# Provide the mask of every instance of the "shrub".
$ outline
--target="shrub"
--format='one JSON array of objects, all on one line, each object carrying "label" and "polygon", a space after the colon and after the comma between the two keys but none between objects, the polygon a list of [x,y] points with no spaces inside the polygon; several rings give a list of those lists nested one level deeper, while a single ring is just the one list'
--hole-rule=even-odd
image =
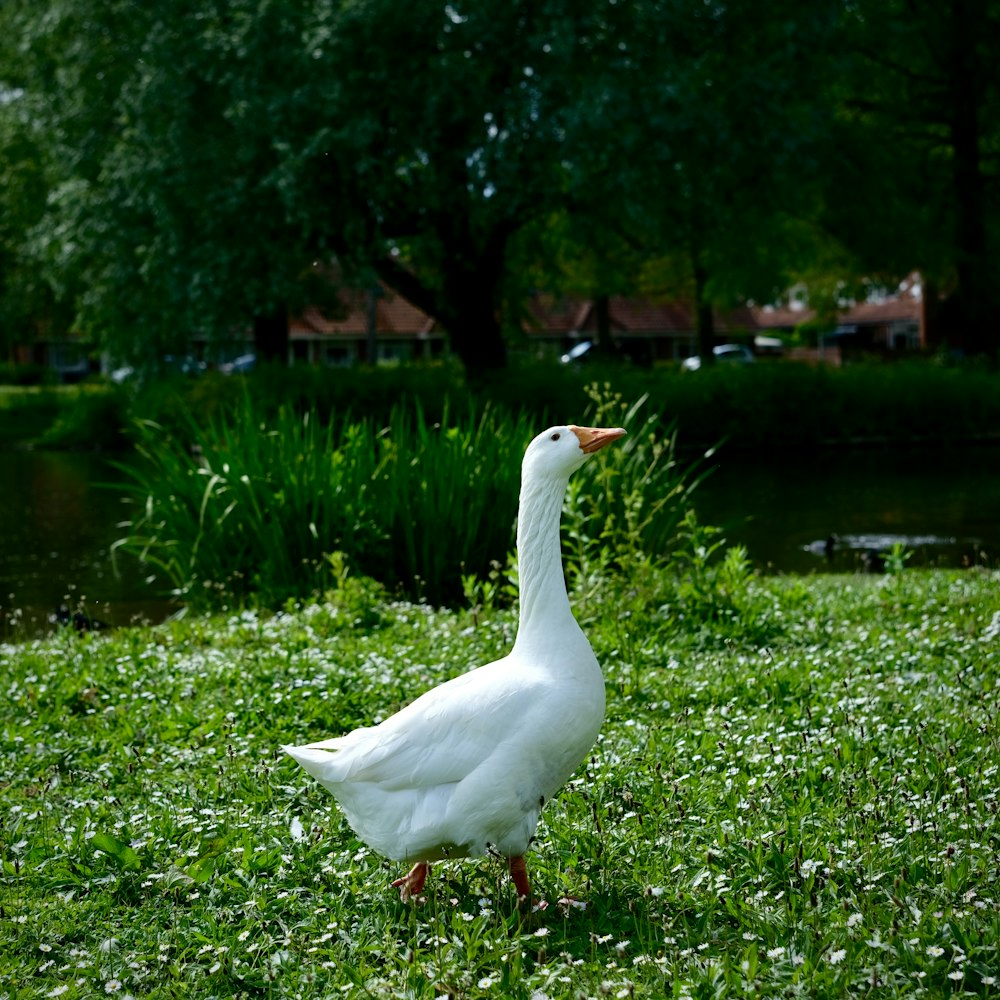
[{"label": "shrub", "polygon": [[124,432],[127,404],[123,393],[119,390],[101,386],[84,385],[79,387],[72,400],[61,405],[51,425],[40,435],[38,443],[41,447],[54,448],[100,450],[117,450],[126,447],[128,442]]},{"label": "shrub", "polygon": [[338,417],[323,423],[311,410],[302,415],[284,407],[272,418],[262,419],[247,395],[234,413],[201,426],[190,422],[187,436],[164,436],[160,425],[144,423],[139,432],[142,463],[127,466],[136,507],[127,536],[117,544],[160,568],[183,599],[202,608],[243,603],[250,595],[273,607],[291,597],[323,591],[335,581],[329,555],[341,551],[355,571],[437,603],[460,595],[462,571],[484,576],[493,560],[505,558],[513,537],[520,455],[531,433],[526,420],[485,411],[452,425],[429,423],[420,409],[394,408],[388,426]]},{"label": "shrub", "polygon": [[[478,415],[471,408],[453,421],[446,407],[440,423],[428,421],[421,407],[394,406],[386,425],[338,416],[323,422],[312,409],[301,414],[288,407],[263,417],[247,393],[233,412],[202,424],[189,420],[185,435],[166,434],[160,425],[146,422],[138,430],[142,462],[126,466],[136,511],[119,546],[159,567],[180,597],[197,607],[239,606],[251,598],[268,606],[328,589],[344,566],[411,596],[445,604],[477,592],[475,581],[495,577],[513,549],[521,455],[538,426],[523,415],[511,416],[488,406]],[[574,482],[566,516],[568,564],[579,575],[598,557],[620,566],[643,553],[665,554],[687,510],[692,483],[674,460],[675,433],[658,433],[655,414],[640,418],[641,403],[615,418],[636,424],[635,434],[587,465],[596,479]],[[599,419],[622,403],[616,397],[594,411]]]}]

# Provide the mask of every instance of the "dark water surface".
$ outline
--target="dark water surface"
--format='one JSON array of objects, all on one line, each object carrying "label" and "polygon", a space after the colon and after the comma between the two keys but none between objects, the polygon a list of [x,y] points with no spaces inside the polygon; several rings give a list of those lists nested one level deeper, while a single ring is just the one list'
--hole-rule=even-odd
[{"label": "dark water surface", "polygon": [[[716,468],[695,493],[700,520],[724,527],[727,541],[745,545],[754,564],[765,571],[808,572],[861,569],[865,552],[887,550],[897,540],[915,552],[911,565],[960,566],[971,563],[1000,566],[1000,448],[971,447],[934,450],[859,450],[767,455],[720,452]],[[0,455],[0,639],[35,636],[56,627],[50,622],[61,603],[113,625],[162,620],[177,608],[164,595],[167,587],[152,580],[135,558],[121,554],[114,566],[110,549],[130,511],[118,489],[123,475],[102,455],[4,450]],[[826,555],[826,542],[836,535],[831,556]]]},{"label": "dark water surface", "polygon": [[106,457],[94,454],[35,451],[0,451],[0,639],[38,635],[54,628],[50,621],[61,604],[115,626],[138,621],[162,621],[175,607],[161,595],[166,588],[148,581],[149,572],[135,558],[120,554],[113,565],[110,545],[124,533],[117,525],[130,516],[121,491],[98,485],[121,483],[123,476]]},{"label": "dark water surface", "polygon": [[[915,553],[907,565],[957,567],[972,563],[1000,565],[1000,448],[968,446],[936,449],[858,449],[764,455],[720,454],[717,467],[696,490],[696,506],[702,522],[724,526],[727,541],[745,545],[754,564],[762,570],[784,572],[850,571],[862,568],[865,553],[876,559],[898,541]],[[833,535],[832,555],[825,550]]]}]

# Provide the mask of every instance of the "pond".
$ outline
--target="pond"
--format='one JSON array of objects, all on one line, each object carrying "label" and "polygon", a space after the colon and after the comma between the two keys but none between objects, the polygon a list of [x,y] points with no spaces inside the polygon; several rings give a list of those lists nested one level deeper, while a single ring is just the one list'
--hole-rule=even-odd
[{"label": "pond", "polygon": [[728,543],[745,545],[755,567],[768,572],[854,571],[878,567],[895,542],[914,553],[906,565],[953,567],[1000,564],[1000,448],[968,446],[929,450],[900,448],[827,450],[810,453],[721,454],[714,469],[696,491],[696,508],[702,522],[721,526]]},{"label": "pond", "polygon": [[[721,526],[728,543],[745,545],[755,566],[766,572],[860,571],[878,562],[895,541],[914,551],[910,565],[961,566],[971,564],[1000,565],[1000,449],[968,447],[934,451],[897,449],[833,451],[810,454],[719,454],[713,471],[695,492],[700,520]],[[121,555],[113,562],[110,551],[130,510],[123,499],[123,474],[101,455],[31,451],[0,451],[3,487],[0,500],[0,638],[33,636],[53,629],[61,605],[115,626],[140,621],[160,622],[178,608],[163,595],[167,587],[157,583],[133,556]]]},{"label": "pond", "polygon": [[111,545],[123,533],[118,524],[129,517],[121,490],[113,488],[125,478],[106,458],[96,454],[11,450],[0,452],[3,487],[0,498],[0,639],[35,635],[51,630],[61,607],[111,625],[121,625],[139,621],[161,621],[175,608],[163,595],[136,558],[123,555],[112,561]]}]

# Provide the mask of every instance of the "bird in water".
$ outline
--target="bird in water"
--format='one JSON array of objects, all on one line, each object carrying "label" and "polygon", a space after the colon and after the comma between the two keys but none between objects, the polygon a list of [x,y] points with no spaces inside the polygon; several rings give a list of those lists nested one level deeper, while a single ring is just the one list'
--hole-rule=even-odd
[{"label": "bird in water", "polygon": [[413,865],[407,874],[393,882],[404,901],[420,895],[432,862],[443,858],[504,856],[520,901],[531,901],[525,858],[543,807],[582,762],[598,736],[605,712],[604,678],[595,656],[570,607],[561,560],[559,521],[569,477],[594,453],[626,434],[625,429],[562,425],[549,428],[531,441],[523,457],[517,527],[519,622],[514,646],[505,657],[460,675],[432,689],[380,724],[319,742],[283,749],[335,797],[358,838],[386,857]]}]

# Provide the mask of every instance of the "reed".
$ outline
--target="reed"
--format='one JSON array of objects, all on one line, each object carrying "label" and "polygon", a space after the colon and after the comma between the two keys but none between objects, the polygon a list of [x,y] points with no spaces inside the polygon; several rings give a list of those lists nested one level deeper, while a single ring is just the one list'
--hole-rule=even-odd
[{"label": "reed", "polygon": [[[139,461],[123,466],[135,511],[117,548],[136,554],[157,569],[181,599],[196,608],[228,608],[256,602],[269,607],[324,591],[336,583],[344,565],[411,598],[447,605],[463,599],[463,580],[485,579],[498,564],[505,565],[513,548],[521,455],[538,427],[537,420],[486,405],[479,413],[471,405],[453,420],[446,404],[440,421],[429,420],[420,404],[394,406],[385,425],[343,414],[323,420],[312,409],[300,414],[288,406],[264,415],[247,393],[233,410],[207,421],[187,420],[181,432],[167,433],[161,425],[145,421],[138,429]],[[666,553],[688,508],[693,481],[674,459],[675,433],[659,431],[655,414],[641,415],[641,404],[613,415],[618,399],[602,408],[595,399],[592,417],[634,424],[634,434],[589,465],[589,485],[574,486],[566,516],[568,560],[576,570],[599,548],[607,548],[620,563],[628,552]]]},{"label": "reed", "polygon": [[342,552],[351,568],[412,596],[443,603],[461,594],[461,573],[486,574],[491,561],[504,558],[512,540],[520,456],[531,431],[526,420],[485,411],[454,424],[428,422],[420,408],[394,408],[387,426],[340,416],[321,422],[311,410],[301,415],[286,407],[264,420],[247,396],[231,414],[203,424],[189,422],[184,435],[164,435],[162,426],[147,422],[139,427],[140,462],[125,466],[135,511],[118,546],[156,566],[180,597],[196,607],[241,606],[251,595],[268,606],[322,591],[335,581],[333,554]]}]

